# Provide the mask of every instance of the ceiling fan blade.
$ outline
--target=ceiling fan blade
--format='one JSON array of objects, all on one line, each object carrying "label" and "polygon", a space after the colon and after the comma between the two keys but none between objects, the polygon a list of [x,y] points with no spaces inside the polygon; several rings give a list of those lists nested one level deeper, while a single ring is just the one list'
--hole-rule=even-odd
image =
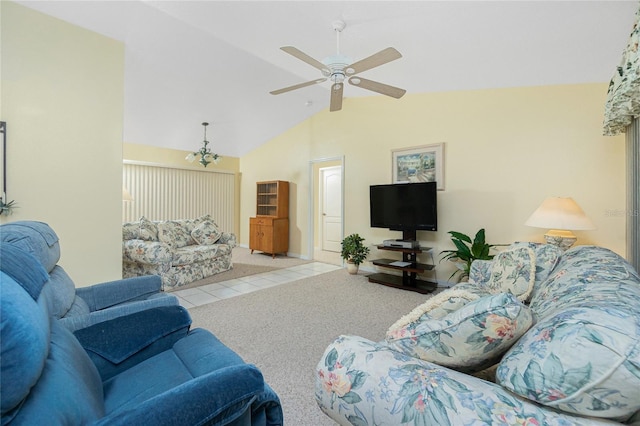
[{"label": "ceiling fan blade", "polygon": [[326,78],[320,78],[322,79],[318,79],[298,84],[284,88],[276,90],[269,92],[270,94],[275,95],[276,95],[294,90],[313,85],[321,83],[327,80]]},{"label": "ceiling fan blade", "polygon": [[350,84],[359,87],[379,93],[388,96],[398,99],[402,97],[406,92],[406,90],[385,84],[378,82],[366,79],[359,77],[353,77],[348,80]]},{"label": "ceiling fan blade", "polygon": [[319,61],[313,58],[296,48],[292,46],[286,46],[279,48],[282,50],[316,68],[320,70],[324,73],[328,73],[330,72],[327,66]]},{"label": "ceiling fan blade", "polygon": [[331,88],[330,107],[330,112],[338,111],[342,109],[343,93],[344,83],[334,83]]},{"label": "ceiling fan blade", "polygon": [[402,57],[402,56],[394,47],[389,47],[368,57],[352,64],[346,68],[347,75],[353,75],[387,63]]}]

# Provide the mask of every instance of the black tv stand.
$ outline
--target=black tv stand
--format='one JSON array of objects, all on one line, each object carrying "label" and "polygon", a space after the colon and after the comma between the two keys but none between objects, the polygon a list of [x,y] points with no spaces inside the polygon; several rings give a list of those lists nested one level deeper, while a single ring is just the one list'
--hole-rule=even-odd
[{"label": "black tv stand", "polygon": [[[398,252],[402,253],[402,260],[403,264],[397,265],[395,259],[381,259],[373,260],[372,263],[377,266],[402,271],[402,276],[383,273],[376,273],[368,276],[369,282],[377,283],[396,288],[414,291],[424,294],[433,292],[437,287],[437,282],[418,279],[417,274],[432,270],[436,267],[432,264],[417,263],[417,254],[432,250],[431,248],[424,248],[420,247],[410,248],[391,247],[382,245],[377,245],[378,249]],[[416,232],[415,231],[403,231],[403,236],[402,240],[416,241]]]}]

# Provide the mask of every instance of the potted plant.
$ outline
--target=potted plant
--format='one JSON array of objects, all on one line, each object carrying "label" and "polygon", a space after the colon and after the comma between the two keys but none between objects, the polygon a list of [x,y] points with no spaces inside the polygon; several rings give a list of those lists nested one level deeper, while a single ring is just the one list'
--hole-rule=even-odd
[{"label": "potted plant", "polygon": [[449,279],[453,278],[456,274],[460,274],[460,280],[468,278],[472,262],[475,260],[491,260],[495,256],[490,253],[491,248],[498,246],[486,243],[485,236],[485,229],[480,229],[476,234],[473,240],[468,236],[462,233],[454,231],[449,231],[452,241],[457,248],[454,250],[446,250],[441,252],[442,256],[441,260],[449,260],[455,262],[458,269],[452,273]]},{"label": "potted plant", "polygon": [[347,269],[350,274],[357,274],[360,265],[366,258],[369,253],[369,248],[363,245],[364,238],[360,237],[357,233],[345,237],[341,243],[342,247],[341,256],[347,263]]},{"label": "potted plant", "polygon": [[12,214],[14,209],[17,208],[16,203],[15,205],[15,200],[10,201],[6,203],[3,200],[1,196],[0,198],[0,215],[4,214],[8,215]]}]

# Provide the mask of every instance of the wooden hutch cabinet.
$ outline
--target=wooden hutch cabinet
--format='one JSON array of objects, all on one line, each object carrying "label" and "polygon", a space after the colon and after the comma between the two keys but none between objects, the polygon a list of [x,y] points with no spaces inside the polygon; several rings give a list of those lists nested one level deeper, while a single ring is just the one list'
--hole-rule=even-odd
[{"label": "wooden hutch cabinet", "polygon": [[276,253],[287,253],[289,240],[289,221],[288,217],[289,205],[289,183],[286,181],[266,181],[257,183],[256,212],[256,217],[250,217],[250,234],[249,247],[252,253],[256,250],[271,254],[274,258]]}]

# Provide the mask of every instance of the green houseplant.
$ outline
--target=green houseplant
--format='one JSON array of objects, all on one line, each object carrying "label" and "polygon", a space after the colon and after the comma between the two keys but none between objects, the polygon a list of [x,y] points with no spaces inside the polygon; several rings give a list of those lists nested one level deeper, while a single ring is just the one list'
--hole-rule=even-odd
[{"label": "green houseplant", "polygon": [[349,273],[354,274],[358,272],[359,266],[366,258],[369,253],[370,249],[363,244],[364,238],[360,237],[358,233],[352,234],[344,238],[341,243],[342,248],[341,251],[341,257],[347,262],[347,266]]},{"label": "green houseplant", "polygon": [[442,257],[441,260],[450,260],[456,263],[458,270],[453,272],[449,279],[453,278],[456,274],[460,274],[460,279],[466,279],[469,275],[471,265],[474,260],[491,260],[495,256],[490,253],[491,248],[498,246],[487,243],[485,237],[485,229],[483,228],[476,233],[473,240],[469,236],[459,232],[453,231],[447,232],[451,235],[451,239],[456,248],[455,250],[445,250],[441,252]]},{"label": "green houseplant", "polygon": [[10,201],[6,203],[3,200],[1,196],[0,198],[0,215],[4,214],[8,215],[12,214],[14,209],[18,207],[15,203],[15,200]]}]

